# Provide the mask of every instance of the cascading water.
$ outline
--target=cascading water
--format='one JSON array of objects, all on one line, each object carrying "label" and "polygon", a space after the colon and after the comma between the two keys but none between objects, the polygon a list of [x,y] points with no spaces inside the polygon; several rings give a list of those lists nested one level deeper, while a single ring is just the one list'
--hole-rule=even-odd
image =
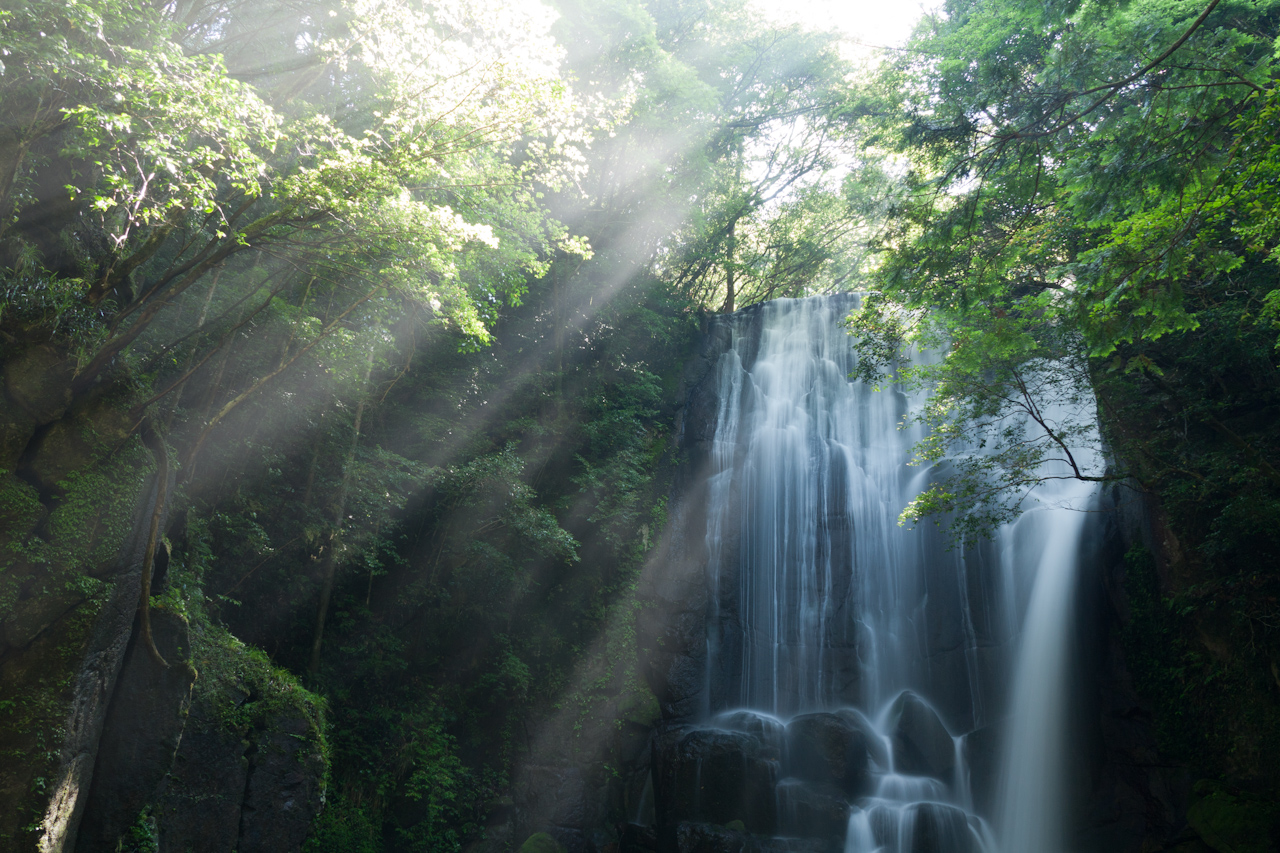
[{"label": "cascading water", "polygon": [[[1063,848],[1065,700],[1070,603],[1079,542],[1088,518],[1065,505],[1087,503],[1092,490],[1076,482],[1044,492],[1051,500],[1000,531],[995,541],[955,550],[932,524],[908,531],[896,524],[900,509],[926,486],[932,473],[907,466],[919,432],[901,425],[916,401],[897,389],[876,390],[847,378],[855,366],[851,343],[840,321],[857,302],[853,295],[773,302],[728,318],[730,340],[715,369],[716,417],[710,450],[706,536],[708,601],[703,722],[667,733],[655,777],[668,824],[727,824],[773,840],[779,850],[841,850],[856,853],[1056,853]],[[681,830],[679,849],[712,849]],[[1022,602],[1029,598],[1028,628],[1022,630]]]}]

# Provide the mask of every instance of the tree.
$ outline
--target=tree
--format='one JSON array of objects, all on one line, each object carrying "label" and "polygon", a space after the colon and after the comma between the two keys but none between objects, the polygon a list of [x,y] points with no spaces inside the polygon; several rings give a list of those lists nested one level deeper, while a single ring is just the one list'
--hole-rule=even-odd
[{"label": "tree", "polygon": [[[1234,304],[1244,327],[1266,322],[1255,306],[1269,303],[1273,286],[1265,268],[1280,236],[1260,197],[1262,176],[1274,170],[1272,86],[1275,8],[1215,3],[1173,6],[1163,3],[1030,5],[987,0],[952,3],[918,32],[910,51],[891,67],[881,85],[906,94],[898,128],[899,148],[910,161],[906,200],[888,221],[881,298],[856,324],[863,334],[880,337],[867,348],[869,366],[903,335],[945,346],[942,364],[923,370],[937,382],[929,416],[942,426],[937,441],[960,444],[1017,411],[1035,420],[1026,379],[1056,375],[1052,394],[1084,395],[1105,371],[1118,371],[1164,395],[1168,389],[1155,345],[1164,339],[1196,334],[1224,304]],[[1042,453],[1028,457],[1025,434],[993,435],[984,465],[1006,488],[1003,509],[991,515],[990,492],[941,484],[919,509],[956,509],[987,526],[1008,516]],[[1086,405],[1075,419],[1032,428],[1039,438],[1030,444],[1060,453],[1090,430],[1094,410]],[[1240,461],[1266,475],[1271,465],[1259,453],[1245,452]],[[1138,469],[1095,469],[1072,473],[1085,478],[1139,473]]]}]

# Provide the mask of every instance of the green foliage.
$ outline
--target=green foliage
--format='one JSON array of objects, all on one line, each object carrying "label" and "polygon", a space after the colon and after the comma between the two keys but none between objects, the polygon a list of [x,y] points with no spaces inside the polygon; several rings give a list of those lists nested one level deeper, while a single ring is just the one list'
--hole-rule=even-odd
[{"label": "green foliage", "polygon": [[331,799],[318,819],[310,836],[303,847],[304,853],[380,853],[379,836],[376,825],[372,822],[365,808],[351,804],[344,799]]},{"label": "green foliage", "polygon": [[1174,760],[1187,761],[1193,757],[1209,757],[1215,745],[1207,742],[1216,735],[1215,726],[1206,728],[1195,712],[1197,699],[1203,698],[1202,689],[1207,686],[1216,692],[1217,668],[1185,635],[1184,612],[1160,594],[1153,556],[1140,546],[1125,554],[1125,590],[1130,609],[1130,617],[1124,629],[1123,641],[1126,652],[1126,665],[1134,676],[1136,690],[1162,712],[1157,715],[1155,731],[1162,753]]},{"label": "green foliage", "polygon": [[[1169,2],[1027,4],[997,0],[953,0],[920,26],[909,48],[888,64],[868,94],[883,103],[882,138],[902,155],[902,184],[883,231],[875,291],[850,321],[860,355],[857,375],[871,381],[895,380],[926,395],[916,421],[929,431],[917,449],[920,462],[947,465],[903,515],[904,522],[933,517],[967,539],[1011,518],[1031,487],[1047,479],[1124,480],[1116,499],[1145,501],[1161,550],[1158,561],[1139,549],[1126,556],[1130,620],[1121,639],[1137,690],[1152,709],[1162,754],[1189,767],[1194,775],[1273,791],[1279,783],[1267,756],[1280,747],[1275,695],[1280,669],[1280,576],[1276,574],[1280,382],[1277,374],[1276,181],[1276,4]],[[919,367],[901,357],[912,346],[927,351]],[[1212,794],[1201,800],[1205,815],[1220,804]],[[1212,846],[1252,845],[1241,838]]]},{"label": "green foliage", "polygon": [[4,782],[4,803],[8,825],[19,827],[15,837],[0,829],[0,841],[10,846],[32,846],[38,839],[49,795],[55,782],[68,714],[70,691],[75,682],[96,617],[105,599],[99,596],[81,602],[61,619],[62,631],[43,635],[27,648],[24,655],[7,666],[2,684],[4,697],[0,702],[0,777]]},{"label": "green foliage", "polygon": [[[834,34],[767,25],[749,5],[736,0],[641,6],[640,4],[561,2],[557,29],[574,72],[630,107],[611,138],[597,140],[585,154],[607,189],[589,200],[607,224],[591,237],[594,248],[615,263],[644,263],[697,304],[710,310],[730,310],[774,297],[852,288],[864,278],[868,225],[883,209],[889,189],[875,154],[862,143],[862,109],[846,81],[854,68],[841,58]],[[645,241],[641,250],[612,244],[620,239]]]},{"label": "green foliage", "polygon": [[509,445],[499,452],[478,457],[461,466],[451,466],[437,473],[437,487],[442,494],[441,509],[450,512],[464,511],[469,518],[470,529],[465,539],[473,549],[482,545],[488,532],[503,528],[518,536],[538,554],[576,561],[576,541],[560,527],[554,515],[532,503],[536,493],[521,478],[525,463],[516,456],[514,446]]},{"label": "green foliage", "polygon": [[158,853],[159,847],[159,841],[154,818],[151,814],[149,808],[144,808],[135,821],[126,831],[119,842],[120,853]]},{"label": "green foliage", "polygon": [[[1140,546],[1126,554],[1126,591],[1131,615],[1122,635],[1127,667],[1134,677],[1134,686],[1154,710],[1154,730],[1163,756],[1188,765],[1197,776],[1242,778],[1274,784],[1274,774],[1266,758],[1280,743],[1280,733],[1266,659],[1275,649],[1262,625],[1247,625],[1249,606],[1219,584],[1198,585],[1172,596],[1161,592],[1152,555]],[[1239,588],[1235,595],[1251,593]]]},{"label": "green foliage", "polygon": [[[866,274],[865,231],[893,188],[859,140],[863,129],[833,37],[768,25],[739,2],[565,4],[559,21],[543,6],[486,0],[318,1],[216,5],[30,1],[0,12],[4,49],[0,102],[0,333],[12,351],[49,339],[74,362],[73,411],[100,393],[115,395],[125,432],[147,422],[165,436],[177,477],[166,540],[173,553],[159,606],[187,616],[210,723],[246,735],[280,714],[304,717],[330,765],[328,805],[308,849],[457,851],[477,839],[525,749],[530,718],[566,723],[575,751],[617,732],[618,714],[652,721],[654,701],[636,674],[635,626],[637,574],[665,523],[675,392],[704,308],[725,304],[732,275],[737,303],[847,286]],[[22,561],[67,571],[80,582],[117,539],[151,463],[132,439],[119,443],[118,469],[71,462],[56,500],[13,486],[12,511],[38,533],[22,540]],[[320,595],[329,595],[318,670],[308,667]],[[120,503],[96,515],[95,492]]]},{"label": "green foliage", "polygon": [[[940,362],[915,371],[932,393],[924,419],[934,430],[921,455],[926,459],[983,445],[987,459],[962,462],[957,476],[934,488],[906,517],[957,512],[961,531],[981,530],[1006,518],[1027,486],[1053,472],[1044,462],[1057,455],[1077,479],[1106,478],[1100,465],[1074,464],[1068,456],[1097,456],[1089,438],[1093,412],[1087,402],[1091,383],[1114,373],[1165,393],[1162,341],[1194,339],[1207,322],[1220,329],[1229,311],[1243,336],[1260,323],[1273,333],[1268,306],[1274,286],[1269,257],[1280,240],[1271,212],[1276,107],[1273,89],[1273,6],[1220,6],[1201,19],[1202,4],[1139,3],[1028,7],[996,0],[956,0],[920,27],[910,51],[884,69],[880,91],[898,111],[896,144],[909,163],[901,200],[889,217],[874,309],[855,322],[868,375],[887,369],[901,344],[937,347]],[[1066,403],[1084,404],[1075,415],[1049,423],[1035,416]],[[1118,474],[1136,474],[1140,464],[1126,446]],[[1025,426],[1003,431],[1011,414],[1027,420]],[[1247,452],[1242,463],[1268,468]]]},{"label": "green foliage", "polygon": [[1276,838],[1280,833],[1280,806],[1266,797],[1237,790],[1233,792],[1205,781],[1197,784],[1195,793],[1199,795],[1188,811],[1188,822],[1206,842],[1216,850],[1230,850],[1236,853],[1264,853],[1274,848]]},{"label": "green foliage", "polygon": [[[906,420],[924,428],[924,437],[917,443],[912,465],[947,466],[938,478],[902,510],[899,523],[914,524],[928,517],[947,526],[958,540],[985,537],[1023,511],[1031,488],[1046,481],[1074,479],[1100,482],[1115,478],[1107,469],[1097,433],[1088,362],[1077,336],[1043,317],[971,310],[962,320],[948,314],[908,310],[879,294],[870,294],[847,321],[859,358],[853,377],[879,384],[891,378],[907,393],[924,393],[925,403]],[[907,345],[925,350],[925,356],[912,362],[901,357]]]}]

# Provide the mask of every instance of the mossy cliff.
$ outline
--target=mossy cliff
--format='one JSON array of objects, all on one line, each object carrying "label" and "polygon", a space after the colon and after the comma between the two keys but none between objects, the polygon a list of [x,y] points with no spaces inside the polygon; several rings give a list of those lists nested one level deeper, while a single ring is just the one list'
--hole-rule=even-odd
[{"label": "mossy cliff", "polygon": [[[3,833],[13,849],[270,851],[503,849],[536,832],[550,832],[575,851],[609,844],[643,798],[648,731],[658,708],[639,671],[636,623],[645,593],[644,568],[659,548],[673,463],[671,444],[680,371],[697,327],[688,306],[648,280],[638,280],[630,302],[597,315],[579,350],[541,349],[557,370],[518,369],[529,341],[551,341],[554,319],[534,306],[506,318],[491,349],[468,353],[447,333],[419,343],[429,367],[398,378],[367,412],[353,453],[351,408],[323,412],[303,435],[265,440],[282,427],[269,399],[251,412],[261,433],[204,443],[202,463],[184,465],[173,427],[168,435],[170,467],[153,543],[148,528],[157,510],[157,451],[139,437],[138,386],[96,390],[69,405],[45,403],[43,424],[28,418],[5,434],[11,468],[4,474],[3,653]],[[5,356],[31,387],[64,383],[76,356],[41,347],[39,360],[16,348]],[[162,665],[151,653],[139,621],[142,563],[153,544],[149,622]],[[313,652],[330,559],[334,577],[319,654]],[[346,509],[341,529],[333,525],[340,494]]]},{"label": "mossy cliff", "polygon": [[[160,542],[154,562],[150,630],[163,663],[154,659],[142,641],[139,620],[140,575],[149,532],[147,523],[157,508],[153,458],[128,428],[127,394],[103,395],[69,408],[63,393],[73,357],[42,345],[6,357],[2,433],[5,469],[0,475],[0,612],[3,616],[0,663],[0,846],[7,850],[115,850],[122,837],[137,838],[139,825],[165,819],[183,803],[185,779],[170,772],[205,737],[222,738],[223,755],[204,755],[196,764],[245,764],[240,776],[207,793],[240,807],[259,809],[266,830],[238,818],[225,825],[269,837],[277,821],[268,803],[281,786],[258,780],[301,772],[312,792],[296,803],[292,844],[263,843],[257,850],[298,848],[320,806],[326,763],[321,705],[296,682],[211,623],[199,606],[198,587],[180,591],[169,579],[168,544]],[[169,502],[160,507],[159,529],[164,531]],[[247,737],[252,758],[243,761]],[[240,838],[241,850],[255,849]]]},{"label": "mossy cliff", "polygon": [[1102,422],[1109,441],[1137,478],[1115,492],[1130,533],[1114,592],[1125,616],[1118,637],[1132,685],[1153,728],[1163,762],[1183,773],[1180,785],[1188,823],[1183,845],[1204,844],[1217,851],[1270,850],[1280,845],[1280,762],[1280,621],[1280,498],[1265,465],[1280,446],[1280,412],[1270,330],[1251,322],[1242,304],[1224,303],[1202,314],[1200,328],[1145,348],[1165,369],[1155,389],[1138,376],[1101,368],[1096,376]]}]

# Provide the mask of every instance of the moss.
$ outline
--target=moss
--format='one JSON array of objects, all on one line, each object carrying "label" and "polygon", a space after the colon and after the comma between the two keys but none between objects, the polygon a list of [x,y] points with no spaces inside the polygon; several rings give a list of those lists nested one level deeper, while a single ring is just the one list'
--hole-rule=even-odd
[{"label": "moss", "polygon": [[1159,591],[1153,558],[1145,549],[1137,546],[1126,555],[1126,589],[1131,615],[1121,634],[1127,663],[1137,690],[1153,711],[1155,735],[1164,757],[1188,765],[1194,777],[1251,779],[1272,786],[1277,771],[1269,757],[1280,752],[1280,717],[1267,664],[1261,660],[1266,647],[1250,648],[1248,635],[1236,636],[1231,604],[1197,599],[1194,594],[1165,597]]},{"label": "moss", "polygon": [[132,528],[139,497],[153,465],[151,455],[136,441],[108,463],[69,474],[60,484],[63,496],[49,514],[48,537],[39,555],[47,562],[61,564],[84,574],[98,574],[115,565],[121,549]]},{"label": "moss", "polygon": [[354,804],[343,798],[330,804],[316,821],[313,833],[303,847],[304,853],[381,853],[377,827],[365,807]]},{"label": "moss", "polygon": [[28,626],[9,642],[22,647],[50,622],[83,600],[103,590],[102,580],[120,568],[120,554],[132,530],[138,501],[150,468],[150,455],[139,445],[126,448],[101,466],[71,474],[64,482],[64,494],[47,508],[30,485],[10,475],[0,483],[0,528],[24,533],[0,540],[0,612]]},{"label": "moss", "polygon": [[642,726],[652,726],[659,720],[661,713],[659,702],[647,685],[642,684],[625,694],[618,704],[618,720]]},{"label": "moss", "polygon": [[519,853],[566,853],[566,848],[551,836],[545,833],[535,833],[525,840],[519,849]]},{"label": "moss", "polygon": [[0,613],[9,616],[15,614],[23,585],[31,576],[32,567],[24,551],[23,545],[31,533],[47,514],[34,488],[10,473],[4,473],[0,478]]},{"label": "moss", "polygon": [[1271,798],[1239,792],[1232,793],[1215,783],[1203,781],[1195,787],[1199,797],[1188,811],[1188,822],[1208,845],[1221,853],[1270,853],[1280,847],[1280,805]]},{"label": "moss", "polygon": [[[190,659],[199,675],[193,694],[193,701],[204,707],[202,718],[242,736],[250,730],[271,728],[273,720],[291,717],[307,721],[308,739],[314,743],[327,769],[330,763],[325,700],[302,685],[298,677],[273,663],[266,653],[241,641],[209,615],[202,586],[204,563],[208,556],[204,548],[196,548],[176,556],[170,564],[168,588],[156,600],[154,606],[172,610],[189,622],[192,648]],[[203,529],[188,530],[188,542],[202,542]]]},{"label": "moss", "polygon": [[36,438],[25,470],[39,482],[42,493],[64,494],[68,487],[67,479],[78,472],[91,471],[99,466],[130,439],[136,419],[129,415],[126,401],[121,405],[109,398],[97,398],[68,415],[54,422]]},{"label": "moss", "polygon": [[30,533],[45,515],[45,509],[36,490],[29,484],[9,472],[0,472],[0,538],[0,543],[12,540],[20,540]]},{"label": "moss", "polygon": [[326,728],[326,705],[323,699],[305,688],[293,674],[273,664],[265,653],[242,642],[222,626],[198,618],[192,621],[192,660],[199,674],[193,700],[206,706],[206,717],[225,729],[242,735],[248,731],[269,729],[280,719],[293,718],[307,721],[308,740],[315,745],[327,769],[330,759]]},{"label": "moss", "polygon": [[73,688],[96,615],[103,601],[97,596],[82,603],[61,620],[58,630],[43,635],[20,654],[9,659],[0,673],[0,749],[0,849],[33,849],[39,820],[43,815],[52,781],[58,765]]}]

